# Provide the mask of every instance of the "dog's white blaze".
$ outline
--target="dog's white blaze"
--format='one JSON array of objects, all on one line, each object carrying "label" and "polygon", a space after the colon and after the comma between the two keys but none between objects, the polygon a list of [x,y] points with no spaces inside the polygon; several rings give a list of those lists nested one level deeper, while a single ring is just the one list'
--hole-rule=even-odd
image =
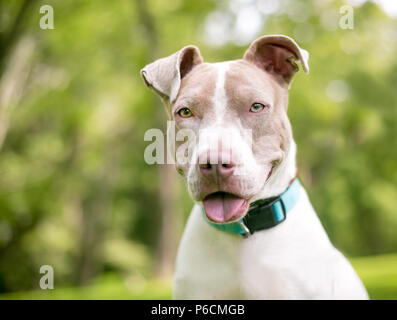
[{"label": "dog's white blaze", "polygon": [[222,124],[227,105],[227,99],[225,87],[226,72],[228,71],[231,61],[224,62],[212,64],[218,69],[218,76],[217,78],[214,99],[214,112],[216,116],[216,121],[215,125],[219,125]]}]

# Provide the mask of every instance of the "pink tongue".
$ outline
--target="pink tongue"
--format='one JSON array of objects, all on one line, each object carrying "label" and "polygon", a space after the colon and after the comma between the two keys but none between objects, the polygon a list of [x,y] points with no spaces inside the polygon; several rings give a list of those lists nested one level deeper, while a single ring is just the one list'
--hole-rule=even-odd
[{"label": "pink tongue", "polygon": [[212,194],[206,197],[203,201],[204,208],[207,216],[212,221],[220,223],[226,222],[237,219],[243,216],[247,206],[247,201],[243,199],[228,193],[218,192],[219,193]]}]

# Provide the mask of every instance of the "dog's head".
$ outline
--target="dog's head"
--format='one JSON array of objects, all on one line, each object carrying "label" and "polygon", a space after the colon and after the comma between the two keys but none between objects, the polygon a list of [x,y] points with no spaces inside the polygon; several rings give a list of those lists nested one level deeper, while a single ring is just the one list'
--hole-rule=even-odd
[{"label": "dog's head", "polygon": [[286,159],[293,144],[290,123],[287,116],[288,92],[293,76],[299,70],[295,61],[300,60],[304,71],[308,72],[308,53],[302,49],[289,37],[279,35],[275,36],[263,36],[252,43],[245,53],[243,59],[218,63],[204,63],[197,46],[188,46],[168,57],[160,59],[140,70],[146,85],[154,90],[162,97],[171,119],[175,121],[178,132],[175,152],[177,171],[186,178],[189,191],[194,200],[203,202],[206,213],[209,219],[216,222],[227,222],[239,219],[247,213],[249,203],[265,195],[271,196],[282,191],[271,186]]}]

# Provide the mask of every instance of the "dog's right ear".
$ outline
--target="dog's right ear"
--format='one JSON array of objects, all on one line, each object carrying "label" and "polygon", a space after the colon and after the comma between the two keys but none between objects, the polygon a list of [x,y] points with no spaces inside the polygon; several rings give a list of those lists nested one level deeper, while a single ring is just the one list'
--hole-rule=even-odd
[{"label": "dog's right ear", "polygon": [[254,41],[246,51],[243,58],[244,59],[254,64],[259,68],[271,74],[282,84],[290,85],[294,75],[299,69],[295,61],[301,61],[303,71],[307,74],[309,71],[308,61],[309,55],[307,51],[299,47],[297,43],[292,38],[282,35],[269,35],[267,36],[263,36]]},{"label": "dog's right ear", "polygon": [[147,86],[151,88],[163,98],[172,103],[175,99],[179,91],[181,80],[184,77],[197,65],[203,62],[199,49],[196,47],[191,45],[183,48],[179,51],[167,57],[158,60],[145,66],[140,72]]}]

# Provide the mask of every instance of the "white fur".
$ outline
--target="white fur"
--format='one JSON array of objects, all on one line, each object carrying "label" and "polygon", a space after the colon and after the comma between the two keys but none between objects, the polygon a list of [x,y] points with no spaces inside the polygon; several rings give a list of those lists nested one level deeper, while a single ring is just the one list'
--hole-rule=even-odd
[{"label": "white fur", "polygon": [[224,115],[226,111],[227,102],[227,98],[225,89],[225,85],[226,73],[229,68],[229,66],[232,61],[225,62],[221,62],[212,64],[218,69],[218,76],[217,78],[214,98],[214,108],[216,119],[214,126],[218,126],[223,124],[224,119]]}]

